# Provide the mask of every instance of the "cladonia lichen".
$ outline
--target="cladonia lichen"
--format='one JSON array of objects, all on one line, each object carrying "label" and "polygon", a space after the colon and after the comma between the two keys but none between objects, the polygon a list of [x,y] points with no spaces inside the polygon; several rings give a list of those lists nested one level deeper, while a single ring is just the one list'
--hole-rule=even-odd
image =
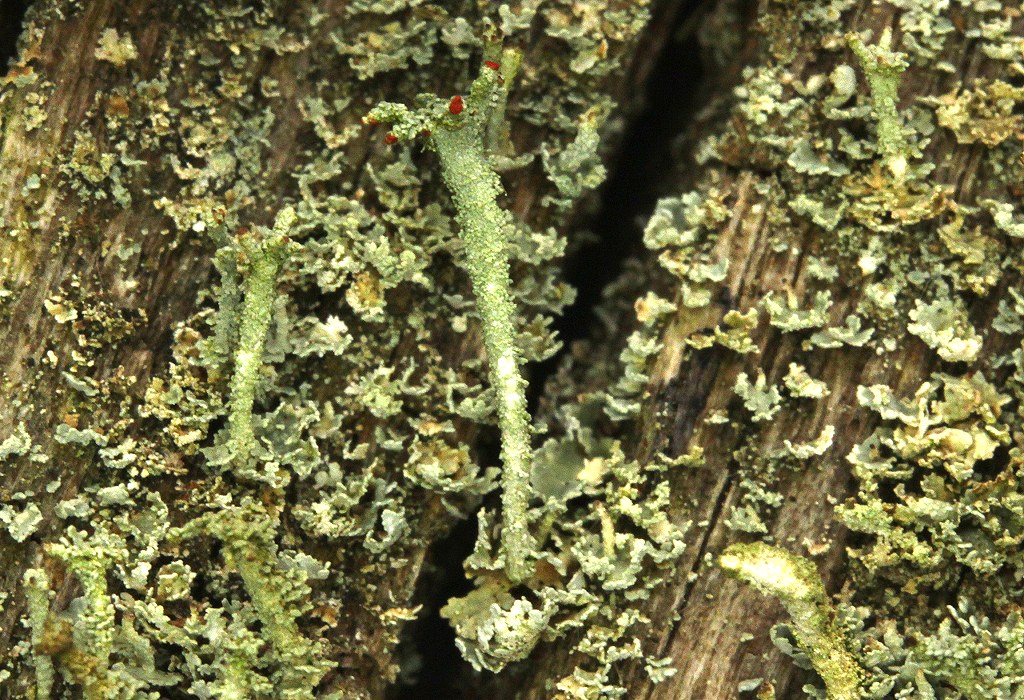
[{"label": "cladonia lichen", "polygon": [[[0,461],[12,496],[0,510],[4,546],[36,574],[4,602],[7,620],[27,609],[0,666],[0,678],[40,695],[63,682],[70,693],[132,697],[357,697],[418,667],[414,656],[393,654],[426,547],[492,489],[496,473],[477,464],[474,424],[492,422],[500,387],[474,353],[476,307],[456,263],[465,255],[438,181],[397,134],[394,150],[368,148],[358,121],[370,104],[460,79],[493,34],[528,51],[512,101],[495,87],[481,151],[490,167],[518,184],[507,242],[521,362],[550,357],[559,346],[550,321],[573,297],[559,273],[569,215],[601,178],[605,125],[633,42],[647,21],[646,2],[353,0],[334,13],[318,5],[188,4],[140,20],[124,12],[104,26],[64,3],[34,2],[22,48],[0,91],[6,161],[0,175],[14,208],[4,209],[4,338],[27,350],[6,376]],[[631,261],[608,292],[591,345],[576,344],[546,388],[534,423],[546,431],[530,466],[528,574],[514,587],[504,553],[492,550],[500,519],[482,512],[477,547],[465,563],[475,591],[444,608],[469,663],[494,671],[527,657],[537,642],[562,638],[571,661],[539,691],[557,699],[629,697],[639,668],[654,682],[672,675],[672,662],[647,643],[654,592],[684,551],[682,531],[706,492],[669,492],[669,482],[705,475],[731,483],[725,525],[790,541],[791,508],[839,500],[838,519],[854,532],[843,570],[851,606],[837,605],[863,666],[868,697],[998,698],[1019,695],[1024,669],[1019,608],[1024,522],[1021,401],[1024,396],[1023,306],[1003,290],[1019,288],[1024,230],[1020,19],[1007,3],[892,0],[865,14],[853,0],[761,4],[759,53],[744,36],[736,3],[717,3],[700,34],[714,62],[739,51],[743,62],[707,74],[740,82],[712,90],[714,110],[688,123],[717,125],[695,150],[690,190],[659,202],[645,233],[650,261]],[[286,203],[295,206],[287,261],[269,279],[264,331],[242,337],[253,256],[234,232]],[[66,27],[81,31],[90,70],[59,86],[77,59],[49,52]],[[476,120],[479,101],[435,100],[439,120]],[[775,639],[782,652],[804,661],[785,628]],[[235,354],[244,346],[259,348],[244,373]],[[816,530],[807,549],[837,545]]]},{"label": "cladonia lichen", "polygon": [[[172,542],[212,533],[220,542],[227,569],[237,572],[248,594],[264,635],[271,648],[269,656],[278,666],[273,678],[277,697],[293,700],[312,700],[315,696],[314,689],[322,677],[333,665],[323,658],[322,644],[317,640],[307,638],[299,629],[297,620],[306,610],[303,601],[308,600],[310,571],[280,558],[274,539],[276,524],[273,517],[261,506],[247,500],[238,506],[229,506],[194,520],[170,535]],[[225,697],[253,697],[254,691],[251,682],[239,676],[236,687],[222,689]],[[327,576],[324,570],[319,576]]]},{"label": "cladonia lichen", "polygon": [[892,50],[892,33],[887,27],[876,45],[866,45],[860,37],[854,34],[849,37],[850,45],[860,61],[871,90],[873,112],[876,120],[878,144],[886,166],[897,180],[902,180],[906,173],[909,153],[903,131],[903,125],[898,106],[899,102],[898,90],[901,76],[908,66],[904,55]]},{"label": "cladonia lichen", "polygon": [[499,177],[488,162],[484,147],[484,135],[492,111],[506,89],[498,62],[486,61],[466,98],[458,95],[446,101],[431,95],[418,95],[415,111],[397,103],[383,103],[371,111],[366,120],[392,126],[387,140],[408,140],[427,133],[427,143],[438,155],[442,174],[454,202],[464,245],[465,265],[471,279],[487,352],[490,381],[495,390],[502,445],[502,518],[501,547],[510,580],[519,582],[530,576],[530,558],[534,549],[526,514],[531,494],[529,475],[532,456],[530,422],[526,404],[526,382],[522,374],[522,361],[517,341],[516,309],[511,290],[508,244],[509,232],[514,229],[510,214],[499,207],[497,200],[503,191]]},{"label": "cladonia lichen", "polygon": [[51,657],[40,649],[44,642],[49,615],[50,599],[50,580],[44,569],[32,568],[25,571],[23,578],[23,584],[28,607],[27,622],[31,632],[31,643],[33,647],[33,663],[35,667],[35,700],[49,700],[54,678],[54,665]]},{"label": "cladonia lichen", "polygon": [[825,683],[830,700],[858,700],[861,696],[861,684],[863,672],[835,618],[836,613],[830,604],[819,575],[811,561],[776,547],[760,543],[730,545],[720,556],[719,565],[727,574],[752,585],[763,593],[778,598],[791,617],[798,642]]},{"label": "cladonia lichen", "polygon": [[295,223],[296,215],[290,206],[277,214],[272,231],[243,235],[239,241],[239,253],[244,259],[240,266],[245,270],[244,293],[238,324],[238,344],[234,356],[234,373],[231,379],[228,420],[228,434],[231,448],[238,462],[244,466],[252,454],[256,442],[253,425],[252,413],[276,291],[276,277],[285,253],[288,232]]},{"label": "cladonia lichen", "polygon": [[[330,14],[316,3],[283,6],[187,5],[144,18],[122,13],[98,22],[59,3],[36,2],[26,20],[22,49],[0,93],[5,149],[2,181],[20,206],[5,210],[0,310],[30,309],[7,318],[3,338],[20,344],[37,313],[47,342],[33,343],[7,367],[0,458],[12,497],[0,512],[0,533],[17,558],[42,545],[52,584],[53,641],[44,653],[64,682],[131,697],[281,697],[285,692],[352,699],[396,678],[410,655],[394,653],[403,625],[418,614],[410,600],[425,549],[493,489],[498,471],[477,464],[474,425],[493,422],[500,382],[488,381],[489,365],[473,357],[476,305],[460,274],[465,248],[443,198],[443,185],[401,143],[394,150],[367,148],[359,121],[369,105],[465,75],[466,63],[482,55],[497,59],[507,83],[516,69],[510,54],[494,57],[486,35],[523,48],[531,62],[506,106],[504,85],[495,85],[486,105],[465,95],[463,119],[489,113],[483,149],[491,170],[506,173],[536,165],[535,199],[501,239],[513,271],[514,343],[520,362],[546,360],[560,348],[551,321],[574,297],[559,271],[568,240],[565,224],[583,196],[604,178],[602,136],[636,39],[648,21],[647,2],[485,4],[423,0],[357,0]],[[511,588],[501,560],[485,572],[551,617],[543,631],[524,601],[495,625],[482,656],[524,655],[538,639],[565,634],[588,595],[573,587],[576,608],[532,577],[522,589]],[[621,566],[603,566],[605,550],[583,547],[591,582],[606,574],[636,594],[651,584],[631,572],[679,548],[665,541],[640,558],[639,547],[620,547]],[[572,557],[568,533],[587,540],[599,522],[588,505],[544,542],[536,496],[528,514],[540,542],[527,542],[519,558]],[[620,619],[609,639],[595,630],[586,663],[608,666],[631,645],[639,614],[620,615],[621,594],[610,593],[595,629]],[[43,58],[65,26],[79,33],[95,70],[82,74],[71,106],[60,82],[81,55]],[[0,668],[28,688],[35,679],[27,617]],[[254,225],[289,203],[296,216],[285,232]],[[661,536],[670,530],[646,512],[633,514]],[[278,263],[277,233],[288,233],[287,261]],[[653,541],[620,522],[615,535]],[[494,178],[474,190],[494,198]],[[670,673],[651,660],[652,675]],[[440,105],[454,118],[459,104]]]}]

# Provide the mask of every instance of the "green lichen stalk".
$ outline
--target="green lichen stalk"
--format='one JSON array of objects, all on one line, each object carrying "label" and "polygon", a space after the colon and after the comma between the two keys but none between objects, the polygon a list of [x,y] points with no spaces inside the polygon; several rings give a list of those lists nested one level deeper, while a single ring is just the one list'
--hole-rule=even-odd
[{"label": "green lichen stalk", "polygon": [[241,240],[241,249],[248,259],[244,287],[244,295],[239,324],[239,339],[235,357],[234,373],[231,380],[228,425],[229,441],[237,460],[242,463],[247,462],[255,447],[255,438],[252,420],[252,413],[266,339],[276,292],[276,277],[284,256],[287,233],[295,221],[295,211],[289,207],[279,212],[269,237],[261,240],[248,238]]},{"label": "green lichen stalk", "polygon": [[[239,574],[262,630],[262,636],[269,645],[269,651],[262,654],[263,661],[273,660],[278,668],[274,674],[276,698],[283,700],[314,700],[316,687],[333,664],[324,658],[321,642],[304,636],[297,621],[307,609],[301,601],[308,599],[309,589],[306,572],[285,564],[275,539],[278,524],[265,508],[245,498],[239,506],[232,505],[197,518],[172,533],[171,539],[178,542],[211,534],[220,541],[226,566]],[[239,660],[219,697],[249,698],[259,695],[250,687],[252,672],[246,669],[244,658]]]},{"label": "green lichen stalk", "polygon": [[884,159],[885,164],[893,175],[900,180],[905,176],[909,154],[898,105],[899,101],[898,90],[901,77],[908,65],[903,54],[892,51],[892,33],[887,29],[881,36],[878,45],[868,47],[856,33],[849,35],[848,40],[866,75],[872,97],[872,107],[877,126],[878,145]]},{"label": "green lichen stalk", "polygon": [[727,574],[755,586],[761,592],[778,598],[791,616],[797,641],[825,683],[830,700],[856,700],[861,697],[862,670],[849,648],[841,630],[836,626],[834,613],[816,569],[808,559],[762,543],[732,545],[725,550],[719,560],[720,565]]},{"label": "green lichen stalk", "polygon": [[[31,640],[34,650],[37,650],[44,640],[46,625],[49,615],[50,580],[45,570],[38,568],[31,568],[24,573],[23,580],[28,612],[27,618],[31,634]],[[51,696],[51,691],[54,679],[54,663],[48,655],[35,651],[33,657],[36,681],[36,700],[48,700]]]},{"label": "green lichen stalk", "polygon": [[530,493],[529,477],[532,453],[521,356],[516,344],[515,307],[511,290],[507,237],[511,224],[510,215],[496,204],[503,187],[484,154],[483,138],[491,108],[499,105],[504,85],[496,64],[488,62],[473,85],[470,96],[464,101],[460,95],[447,102],[431,95],[418,95],[416,112],[396,103],[382,103],[368,115],[367,122],[384,122],[394,126],[388,141],[413,138],[426,131],[430,147],[438,153],[444,180],[454,201],[465,249],[465,265],[471,279],[481,321],[489,366],[489,378],[496,392],[498,419],[501,435],[503,525],[501,543],[507,574],[512,581],[519,582],[530,576],[529,556],[533,548],[527,521],[527,510]]}]

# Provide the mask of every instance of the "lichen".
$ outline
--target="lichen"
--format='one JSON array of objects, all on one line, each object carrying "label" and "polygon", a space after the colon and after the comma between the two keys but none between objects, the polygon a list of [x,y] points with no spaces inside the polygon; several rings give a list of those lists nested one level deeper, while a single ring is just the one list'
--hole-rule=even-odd
[{"label": "lichen", "polygon": [[893,36],[888,27],[882,34],[877,45],[866,45],[858,35],[849,36],[850,45],[860,61],[871,90],[873,114],[876,120],[878,144],[886,166],[895,178],[902,179],[906,172],[909,150],[903,132],[902,119],[898,109],[900,77],[907,68],[906,56],[892,50]]},{"label": "lichen", "polygon": [[13,540],[19,543],[23,542],[37,530],[43,519],[41,511],[35,503],[29,503],[20,510],[9,504],[0,505],[0,520],[6,524],[8,533]]},{"label": "lichen", "polygon": [[785,332],[791,332],[822,327],[828,322],[828,311],[831,305],[831,295],[826,289],[815,294],[812,307],[808,309],[799,309],[795,296],[790,295],[784,304],[778,300],[771,294],[765,296],[762,303],[769,316],[771,324]]},{"label": "lichen", "polygon": [[830,700],[856,700],[861,697],[861,682],[864,674],[850,647],[850,643],[835,622],[836,613],[829,602],[820,577],[811,561],[770,545],[755,543],[730,545],[719,557],[719,564],[726,573],[752,585],[761,592],[778,598],[790,615],[798,642],[825,683]]},{"label": "lichen", "polygon": [[744,406],[751,414],[751,419],[754,423],[770,420],[781,408],[782,395],[774,385],[769,385],[762,370],[758,374],[753,384],[746,373],[741,372],[736,378],[735,389],[737,395],[743,400]]},{"label": "lichen", "polygon": [[978,80],[971,90],[953,92],[935,99],[937,120],[939,125],[954,132],[959,143],[967,144],[980,142],[990,147],[996,146],[1011,138],[1024,139],[1024,117],[1013,112],[1024,99],[1024,89],[1013,86],[1001,80]]},{"label": "lichen", "polygon": [[84,697],[90,700],[101,700],[116,692],[117,680],[111,666],[116,630],[115,609],[108,587],[108,571],[117,561],[125,562],[127,552],[125,539],[109,531],[88,533],[71,525],[60,541],[47,544],[46,554],[61,560],[82,585],[82,595],[70,609],[72,616],[72,648],[62,656],[60,670],[75,683],[82,686]]},{"label": "lichen", "polygon": [[277,215],[273,229],[265,235],[256,233],[259,238],[244,237],[239,243],[240,253],[245,258],[244,293],[237,323],[239,339],[234,355],[234,365],[228,405],[228,446],[240,468],[245,470],[256,445],[252,415],[252,411],[276,294],[276,276],[285,253],[287,233],[295,223],[294,209],[286,208]]},{"label": "lichen", "polygon": [[35,700],[49,700],[55,676],[53,662],[49,655],[39,648],[45,644],[50,606],[50,580],[44,569],[32,568],[25,571],[23,583],[28,608],[26,621],[31,633],[30,641],[33,646],[33,663],[35,667]]},{"label": "lichen", "polygon": [[930,347],[934,349],[942,359],[952,362],[971,362],[975,360],[982,347],[982,339],[975,331],[968,318],[965,310],[959,300],[948,300],[938,299],[928,305],[916,300],[914,309],[910,311],[909,316],[912,322],[907,326],[907,330],[920,338]]},{"label": "lichen", "polygon": [[[628,659],[642,660],[653,678],[664,679],[672,674],[667,661],[644,654],[636,633],[649,622],[636,606],[673,570],[673,564],[684,550],[683,529],[673,524],[667,515],[670,493],[668,483],[656,477],[671,467],[663,461],[644,466],[624,459],[620,444],[597,440],[588,426],[576,436],[553,441],[540,450],[533,480],[547,497],[535,516],[547,525],[540,556],[545,573],[532,580],[530,591],[516,595],[490,573],[500,566],[485,534],[491,523],[485,513],[481,518],[482,530],[473,553],[466,561],[467,569],[476,574],[476,589],[465,597],[452,600],[442,612],[455,624],[458,645],[475,667],[498,671],[512,662],[524,659],[539,640],[558,638],[573,630],[584,630],[573,648],[592,659],[592,668],[579,667],[556,683],[559,698],[621,697],[628,691],[610,681],[614,666]],[[692,463],[700,458],[692,454],[682,461]],[[575,572],[565,563],[574,562]],[[575,414],[579,407],[566,408]]]},{"label": "lichen", "polygon": [[94,53],[96,59],[108,62],[119,68],[123,67],[129,62],[138,58],[138,52],[131,36],[120,36],[117,30],[113,28],[107,28],[101,33],[99,43]]},{"label": "lichen", "polygon": [[[99,27],[49,2],[35,4],[23,51],[0,96],[0,120],[29,167],[8,170],[26,205],[5,222],[4,257],[16,275],[3,281],[1,305],[32,291],[30,260],[68,261],[40,301],[47,340],[16,382],[6,377],[15,432],[3,434],[3,468],[29,496],[11,507],[40,526],[15,547],[34,547],[39,538],[54,548],[46,567],[68,567],[70,584],[88,589],[71,611],[56,603],[50,617],[75,621],[83,611],[113,623],[112,643],[82,637],[52,659],[68,683],[89,682],[131,696],[280,697],[283,691],[358,698],[370,684],[397,677],[395,649],[403,624],[417,614],[408,603],[423,549],[494,487],[495,472],[477,465],[476,435],[495,423],[495,393],[476,354],[476,310],[444,189],[404,144],[374,150],[358,120],[369,105],[465,78],[465,65],[494,59],[512,76],[516,62],[490,42],[497,27],[506,43],[529,51],[512,100],[494,107],[485,129],[489,169],[503,173],[537,167],[537,200],[506,235],[514,311],[512,343],[524,363],[551,357],[559,347],[551,319],[574,298],[557,269],[567,244],[564,222],[604,176],[603,145],[625,61],[647,19],[646,3],[577,5],[563,0],[495,6],[397,1],[351,3],[335,16],[313,6],[175,5],[154,14],[144,32],[135,16],[120,16]],[[52,32],[71,23],[81,31],[97,71],[85,76],[73,110],[65,112],[51,76],[66,64],[39,60]],[[116,558],[61,549],[55,539],[72,527],[87,541],[123,534]],[[287,260],[275,270],[265,242],[278,239],[270,221],[291,206]],[[255,531],[225,522],[246,509],[264,512]],[[39,405],[31,393],[38,387],[57,387],[52,401]],[[321,673],[343,658],[346,674]],[[242,553],[254,555],[258,571],[240,564]],[[133,359],[110,365],[107,352]],[[261,584],[281,584],[275,598]]]},{"label": "lichen", "polygon": [[[85,615],[101,634],[78,624],[69,648],[12,658],[52,664],[68,683],[109,684],[128,696],[278,697],[283,691],[359,698],[368,677],[392,679],[398,669],[392,655],[421,551],[454,518],[470,514],[495,477],[477,464],[475,434],[491,430],[496,402],[475,347],[475,309],[442,187],[405,144],[374,149],[357,122],[368,105],[467,79],[465,66],[499,57],[484,37],[496,29],[510,45],[530,47],[513,95],[487,126],[491,167],[536,189],[508,204],[522,214],[508,240],[518,345],[526,362],[553,355],[558,346],[550,319],[573,298],[557,271],[567,216],[602,176],[602,136],[617,125],[609,86],[647,19],[646,3],[534,1],[496,5],[399,0],[349,2],[337,18],[319,9],[185,3],[156,16],[161,32],[141,33],[129,16],[89,30],[104,88],[85,75],[77,98],[84,115],[65,113],[41,55],[42,18],[61,14],[54,3],[36,3],[22,57],[3,81],[0,120],[31,172],[9,184],[26,205],[5,224],[4,265],[19,271],[26,256],[108,265],[95,278],[70,272],[42,300],[45,342],[18,384],[5,377],[13,429],[0,444],[4,470],[29,497],[10,506],[41,526],[15,547],[56,544],[46,570],[66,567],[74,603],[49,612],[52,636]],[[627,450],[668,426],[645,415],[683,362],[703,367],[713,351],[728,380],[745,371],[754,412],[772,419],[751,421],[744,399],[709,407],[699,425],[715,436],[736,432],[728,457],[742,493],[729,521],[741,531],[771,533],[782,469],[834,468],[830,446],[857,420],[759,439],[818,400],[847,403],[831,383],[836,373],[871,363],[858,411],[880,428],[852,452],[857,491],[839,512],[860,538],[850,559],[853,607],[838,610],[856,629],[875,696],[997,697],[1016,692],[1020,623],[1012,611],[1019,590],[1019,402],[1024,352],[989,355],[1018,340],[1021,312],[1008,296],[991,337],[982,332],[987,306],[1021,271],[1019,96],[1010,77],[1021,71],[1019,31],[1003,3],[896,0],[899,45],[847,37],[853,1],[767,5],[762,14],[764,51],[740,72],[730,113],[694,151],[701,171],[686,192],[660,201],[644,235],[657,264],[628,263],[594,329],[627,338],[608,359],[576,346],[544,396],[546,436],[531,465],[535,573],[515,590],[503,578],[492,515],[482,515],[479,547],[467,563],[482,600],[449,607],[464,652],[483,669],[521,660],[538,641],[571,635],[576,667],[549,681],[552,696],[581,698],[625,696],[617,667],[635,662],[655,681],[671,675],[671,665],[644,649],[645,604],[682,550],[678,492],[670,509],[668,483],[680,461],[662,445],[645,464]],[[277,274],[251,401],[252,468],[238,470],[226,450],[247,275],[237,242],[242,226],[259,230],[288,201],[296,211],[288,262]],[[768,271],[793,263],[800,280],[765,275],[765,288],[736,284],[740,260],[715,244],[750,224],[768,239]],[[168,265],[180,265],[172,280],[199,288],[197,313],[155,302]],[[134,339],[167,336],[173,346],[138,388]],[[717,25],[702,31],[716,53],[745,45],[741,33]],[[5,311],[41,277],[5,277],[0,303]],[[977,80],[956,83],[963,41],[977,48]],[[915,381],[908,346],[940,368],[927,382]],[[799,348],[802,371],[769,366],[779,348]],[[22,640],[35,635],[47,584],[40,583]],[[963,593],[952,610],[942,608],[954,573],[963,572]],[[965,163],[977,164],[977,177],[959,184],[948,175]],[[46,412],[31,399],[40,386],[58,388]],[[168,536],[169,521],[197,523],[186,538]],[[323,669],[344,658],[346,678],[328,674],[310,691]],[[891,388],[872,377],[892,370],[909,384]],[[127,350],[124,371],[105,360]],[[34,240],[54,249],[30,253]]]},{"label": "lichen", "polygon": [[[808,469],[835,469],[836,447],[865,424],[869,433],[846,457],[856,480],[855,492],[837,508],[838,521],[855,532],[840,573],[848,582],[835,611],[836,626],[863,667],[864,697],[1009,697],[1020,690],[1019,656],[1013,648],[1021,564],[1014,552],[1020,529],[1020,390],[1024,350],[1018,349],[1024,312],[1019,300],[1021,212],[1009,193],[1019,193],[1024,164],[1021,160],[1020,90],[1009,77],[1023,69],[1019,25],[998,2],[955,3],[894,0],[893,28],[882,29],[851,11],[857,3],[845,1],[774,6],[758,16],[762,53],[744,67],[729,110],[693,150],[700,169],[685,194],[658,202],[646,238],[662,266],[683,273],[666,284],[652,258],[642,270],[662,298],[690,298],[686,272],[695,260],[756,242],[758,271],[704,287],[692,312],[684,303],[648,342],[662,348],[650,361],[657,370],[658,409],[674,410],[674,381],[715,376],[716,382],[694,434],[730,468],[726,526],[780,541],[791,535],[774,519]],[[643,436],[651,441],[687,425],[694,409],[688,405],[674,418],[644,415]],[[806,665],[808,656],[781,625],[773,636],[779,649]],[[863,377],[856,407],[840,395],[852,377]],[[774,693],[768,680],[752,679],[743,686],[769,697]],[[712,350],[725,335],[740,357]],[[953,57],[978,60],[967,74]],[[722,203],[727,216],[711,216]]]},{"label": "lichen", "polygon": [[[272,677],[275,696],[297,700],[315,698],[314,690],[322,677],[334,665],[323,657],[322,642],[305,636],[299,629],[298,618],[307,611],[309,594],[308,579],[327,577],[328,572],[321,563],[311,559],[280,554],[274,541],[277,528],[273,518],[264,508],[249,500],[235,506],[228,505],[221,510],[204,516],[169,534],[172,543],[207,534],[217,538],[223,546],[224,563],[229,570],[237,572],[246,590],[271,652],[268,656],[262,655],[253,666],[273,663],[276,668]],[[235,686],[220,689],[226,696],[251,697],[257,689],[248,687],[252,681],[234,678]],[[260,686],[265,682],[257,676],[255,680]]]},{"label": "lichen", "polygon": [[521,582],[530,575],[530,560],[534,547],[526,514],[530,497],[529,476],[531,455],[529,416],[526,405],[526,382],[522,373],[522,357],[516,341],[516,310],[511,290],[507,236],[513,227],[510,215],[499,207],[497,199],[503,192],[500,180],[487,161],[483,141],[485,129],[490,123],[490,110],[507,88],[498,63],[486,61],[467,98],[457,95],[448,101],[421,95],[415,113],[401,105],[385,102],[372,110],[366,120],[385,123],[392,127],[391,138],[408,139],[427,132],[429,145],[439,156],[442,174],[455,202],[466,257],[464,261],[472,283],[488,358],[489,376],[496,395],[498,421],[502,437],[502,514],[501,549],[507,573],[513,582]]}]

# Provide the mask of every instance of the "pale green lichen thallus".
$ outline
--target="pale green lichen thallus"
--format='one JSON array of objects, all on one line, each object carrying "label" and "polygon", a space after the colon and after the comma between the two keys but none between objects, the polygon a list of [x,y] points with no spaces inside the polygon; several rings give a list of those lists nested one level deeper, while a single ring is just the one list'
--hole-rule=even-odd
[{"label": "pale green lichen thallus", "polygon": [[504,189],[485,155],[484,136],[492,110],[502,102],[505,88],[499,64],[487,60],[467,97],[456,96],[447,101],[428,93],[417,96],[415,110],[397,103],[380,103],[366,118],[367,123],[384,123],[392,127],[385,139],[389,144],[425,135],[428,146],[438,154],[442,175],[454,202],[465,253],[464,263],[471,280],[482,327],[489,368],[489,377],[495,391],[502,447],[502,523],[501,550],[509,578],[516,583],[529,577],[529,557],[533,549],[526,512],[530,495],[529,475],[532,455],[522,362],[516,343],[516,308],[512,297],[507,239],[512,223],[510,214],[498,206],[497,199]]}]

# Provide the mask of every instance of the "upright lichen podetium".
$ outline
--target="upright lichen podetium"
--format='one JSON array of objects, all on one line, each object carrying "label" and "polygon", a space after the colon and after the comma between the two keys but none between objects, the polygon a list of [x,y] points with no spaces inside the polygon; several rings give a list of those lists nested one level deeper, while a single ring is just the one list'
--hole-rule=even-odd
[{"label": "upright lichen podetium", "polygon": [[244,271],[243,299],[239,320],[239,339],[234,358],[234,371],[231,379],[228,421],[228,438],[235,458],[241,464],[246,464],[255,447],[255,437],[252,419],[252,413],[267,334],[270,324],[273,304],[276,294],[276,277],[284,256],[288,230],[293,226],[296,216],[293,208],[287,207],[278,213],[272,230],[265,236],[248,234],[238,239],[239,251],[245,258],[240,266]]},{"label": "upright lichen podetium", "polygon": [[877,45],[869,46],[857,34],[851,34],[847,37],[851,47],[861,64],[867,78],[873,102],[872,109],[877,125],[878,144],[886,166],[897,180],[902,180],[907,172],[909,152],[898,107],[898,89],[901,77],[908,66],[905,55],[892,51],[892,32],[886,28]]},{"label": "upright lichen podetium", "polygon": [[763,593],[777,597],[791,616],[794,630],[798,643],[826,684],[829,700],[856,700],[861,697],[860,687],[863,673],[834,617],[835,612],[829,602],[819,574],[811,561],[776,547],[761,543],[730,545],[719,558],[720,567],[729,575],[751,584]]},{"label": "upright lichen podetium", "polygon": [[526,516],[530,494],[529,476],[532,457],[529,422],[520,354],[516,346],[515,305],[512,297],[507,239],[512,223],[510,214],[499,207],[496,200],[504,190],[484,152],[484,136],[492,109],[500,106],[505,86],[497,63],[486,61],[467,98],[458,95],[448,101],[429,94],[417,95],[415,111],[396,103],[381,103],[366,116],[367,123],[386,123],[393,128],[385,139],[388,144],[426,134],[428,146],[439,155],[442,175],[454,201],[465,250],[465,266],[470,277],[482,326],[491,382],[495,390],[502,447],[502,521],[501,550],[509,579],[518,583],[530,575],[529,557],[533,549]]}]

